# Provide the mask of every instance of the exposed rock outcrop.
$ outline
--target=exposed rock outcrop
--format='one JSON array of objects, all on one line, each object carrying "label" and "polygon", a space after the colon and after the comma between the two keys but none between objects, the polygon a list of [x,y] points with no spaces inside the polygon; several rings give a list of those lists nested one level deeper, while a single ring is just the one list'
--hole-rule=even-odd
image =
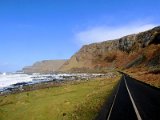
[{"label": "exposed rock outcrop", "polygon": [[[122,69],[129,68],[129,67],[145,65],[149,62],[150,59],[158,53],[156,52],[160,52],[160,27],[156,27],[152,29],[138,34],[134,34],[123,37],[119,39],[101,42],[102,43],[95,43],[88,45],[83,46],[76,54],[72,56],[70,60],[66,61],[64,65],[59,69],[59,71],[66,72],[90,72],[88,71],[94,72],[105,71],[109,69],[116,69],[114,68]],[[159,61],[157,62],[155,63],[159,63]],[[158,59],[156,60],[159,60],[159,56]]]}]

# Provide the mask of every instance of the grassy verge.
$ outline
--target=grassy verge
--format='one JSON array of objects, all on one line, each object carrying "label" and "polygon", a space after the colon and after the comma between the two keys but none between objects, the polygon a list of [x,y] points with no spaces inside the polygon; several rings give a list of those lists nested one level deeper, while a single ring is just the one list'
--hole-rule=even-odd
[{"label": "grassy verge", "polygon": [[116,78],[108,79],[101,78],[92,80],[68,83],[62,86],[43,89],[32,91],[15,94],[13,94],[5,96],[0,96],[0,120],[68,120],[77,120],[75,119],[84,120],[90,120],[95,118],[98,113],[98,112],[108,96],[110,94],[114,87],[117,83],[119,79],[119,77]]},{"label": "grassy verge", "polygon": [[152,86],[159,88],[160,88],[160,73],[157,72],[157,69],[152,69],[138,68],[140,69],[136,68],[134,69],[130,69],[126,71],[126,73],[132,76],[138,80],[139,80],[146,83],[151,85]]}]

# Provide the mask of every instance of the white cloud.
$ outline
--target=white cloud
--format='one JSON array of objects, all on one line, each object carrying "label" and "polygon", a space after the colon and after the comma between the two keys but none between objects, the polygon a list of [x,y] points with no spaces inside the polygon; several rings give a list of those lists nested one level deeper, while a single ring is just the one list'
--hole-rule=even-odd
[{"label": "white cloud", "polygon": [[158,25],[155,24],[130,24],[125,26],[115,27],[105,26],[93,27],[89,29],[87,29],[83,31],[78,32],[75,36],[77,41],[81,44],[87,44],[96,42],[100,42],[103,41],[116,39],[130,34],[138,33],[143,31],[148,30]]}]

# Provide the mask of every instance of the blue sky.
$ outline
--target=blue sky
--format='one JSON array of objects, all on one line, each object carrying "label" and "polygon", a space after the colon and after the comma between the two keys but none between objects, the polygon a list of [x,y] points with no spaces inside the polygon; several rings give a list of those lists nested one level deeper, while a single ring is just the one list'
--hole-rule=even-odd
[{"label": "blue sky", "polygon": [[100,41],[118,38],[124,35],[135,33],[149,29],[160,24],[160,9],[159,11],[160,1],[158,0],[103,0],[0,0],[0,71],[4,72],[7,71],[14,71],[20,69],[24,66],[32,65],[34,62],[49,59],[67,59],[71,57],[75,52],[77,52],[82,45]]}]

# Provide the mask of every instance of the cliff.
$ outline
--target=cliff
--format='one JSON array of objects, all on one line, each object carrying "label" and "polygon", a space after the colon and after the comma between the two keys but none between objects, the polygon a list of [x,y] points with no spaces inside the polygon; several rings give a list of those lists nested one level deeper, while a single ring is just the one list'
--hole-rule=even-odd
[{"label": "cliff", "polygon": [[30,73],[28,74],[33,73],[52,73],[59,69],[61,65],[62,66],[65,62],[67,60],[46,60],[38,62],[35,63],[31,66],[30,66],[23,68],[24,73]]},{"label": "cliff", "polygon": [[126,36],[119,39],[101,42],[102,43],[94,43],[89,45],[85,45],[74,55],[60,67],[59,71],[64,72],[104,72],[108,70],[109,69],[127,69],[133,67],[142,67],[159,66],[160,64],[160,27],[156,27],[152,29],[144,32],[143,32]]}]

